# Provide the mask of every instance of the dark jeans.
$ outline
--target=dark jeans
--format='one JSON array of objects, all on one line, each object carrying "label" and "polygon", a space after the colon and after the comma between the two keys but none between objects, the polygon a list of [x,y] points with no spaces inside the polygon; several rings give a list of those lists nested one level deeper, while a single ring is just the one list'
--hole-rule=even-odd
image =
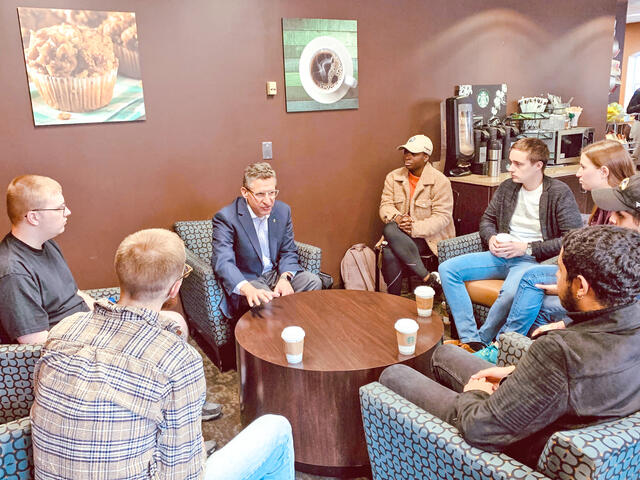
[{"label": "dark jeans", "polygon": [[382,249],[382,272],[387,288],[388,293],[400,296],[402,283],[402,274],[405,267],[409,267],[412,271],[422,279],[426,277],[429,273],[428,269],[425,267],[421,256],[433,254],[426,241],[422,238],[412,238],[400,229],[396,223],[392,221],[385,225],[383,232],[385,239],[389,245]]},{"label": "dark jeans", "polygon": [[385,368],[380,377],[379,382],[424,410],[447,422],[451,423],[450,413],[459,393],[463,391],[464,386],[472,375],[483,369],[496,366],[454,345],[447,345],[438,346],[432,355],[431,368],[436,381],[403,364],[398,364]]}]

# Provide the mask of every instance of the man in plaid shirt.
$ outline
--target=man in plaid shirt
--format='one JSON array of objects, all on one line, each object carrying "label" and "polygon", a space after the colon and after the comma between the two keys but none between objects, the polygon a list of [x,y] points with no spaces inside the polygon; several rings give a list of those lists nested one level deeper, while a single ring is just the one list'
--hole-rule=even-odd
[{"label": "man in plaid shirt", "polygon": [[[162,229],[142,230],[125,238],[116,252],[115,265],[122,295],[116,305],[106,300],[97,301],[93,312],[80,312],[64,319],[51,329],[35,374],[35,400],[31,412],[35,479],[172,479],[226,478],[226,471],[233,471],[234,479],[239,466],[245,466],[260,479],[261,469],[272,478],[293,478],[293,450],[290,425],[283,417],[265,416],[250,425],[227,446],[209,459],[206,466],[201,429],[201,415],[206,389],[201,356],[178,333],[178,324],[158,314],[164,302],[177,295],[183,279],[191,269],[185,264],[184,244],[176,234]],[[236,462],[232,444],[245,446],[240,462]],[[245,449],[257,437],[261,442],[254,451]]]}]

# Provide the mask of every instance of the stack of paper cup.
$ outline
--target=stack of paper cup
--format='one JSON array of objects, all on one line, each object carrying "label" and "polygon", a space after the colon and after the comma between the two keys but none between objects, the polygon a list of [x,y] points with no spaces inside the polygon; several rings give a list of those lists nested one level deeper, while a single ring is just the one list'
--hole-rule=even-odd
[{"label": "stack of paper cup", "polygon": [[395,326],[396,333],[397,335],[398,347],[400,354],[406,355],[410,355],[414,354],[417,340],[417,332],[419,328],[419,325],[414,319],[403,318],[396,321]]},{"label": "stack of paper cup", "polygon": [[417,312],[419,316],[431,316],[432,313],[433,303],[435,292],[433,288],[426,286],[418,286],[414,291],[416,299],[417,307]]},{"label": "stack of paper cup", "polygon": [[283,329],[281,336],[284,342],[284,347],[287,360],[288,363],[292,364],[301,363],[303,356],[303,352],[305,332],[300,326],[291,326]]}]

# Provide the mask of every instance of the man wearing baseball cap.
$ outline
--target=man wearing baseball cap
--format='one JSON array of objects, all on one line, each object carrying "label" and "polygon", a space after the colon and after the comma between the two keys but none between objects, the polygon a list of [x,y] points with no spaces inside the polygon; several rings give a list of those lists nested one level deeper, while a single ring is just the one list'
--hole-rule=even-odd
[{"label": "man wearing baseball cap", "polygon": [[[429,160],[433,150],[433,143],[427,136],[420,134],[410,137],[405,144],[396,148],[402,151],[403,166],[392,171],[386,177],[382,193],[379,211],[380,217],[385,224],[382,241],[382,271],[388,293],[399,295],[401,290],[403,269],[407,268],[424,280],[426,285],[432,286],[438,294],[441,290],[437,272],[429,272],[437,268],[437,243],[441,240],[454,237],[455,231],[452,214],[453,208],[453,195],[450,180],[431,165]],[[422,259],[424,256],[433,258],[433,262],[425,266]]]}]

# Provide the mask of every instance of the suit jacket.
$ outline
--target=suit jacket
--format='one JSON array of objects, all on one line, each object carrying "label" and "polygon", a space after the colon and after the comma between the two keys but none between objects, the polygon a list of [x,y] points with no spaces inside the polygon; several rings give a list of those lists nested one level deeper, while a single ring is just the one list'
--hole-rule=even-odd
[{"label": "suit jacket", "polygon": [[407,168],[401,167],[390,172],[385,179],[379,210],[380,217],[385,224],[390,222],[394,214],[408,214],[414,219],[411,237],[425,239],[433,253],[437,254],[437,243],[441,240],[455,237],[455,229],[452,216],[453,208],[453,195],[450,180],[437,170],[427,162],[412,197],[410,197],[410,190],[408,172]]},{"label": "suit jacket", "polygon": [[[221,303],[221,309],[226,316],[231,318],[239,302],[238,296],[231,293],[237,284],[244,280],[251,281],[262,275],[263,266],[260,246],[252,218],[246,200],[239,196],[235,201],[221,209],[213,216],[212,255],[212,267],[228,297]],[[271,262],[280,274],[286,272],[297,272],[303,270],[298,261],[297,249],[294,239],[290,207],[286,204],[276,200],[268,220],[268,236]]]}]

